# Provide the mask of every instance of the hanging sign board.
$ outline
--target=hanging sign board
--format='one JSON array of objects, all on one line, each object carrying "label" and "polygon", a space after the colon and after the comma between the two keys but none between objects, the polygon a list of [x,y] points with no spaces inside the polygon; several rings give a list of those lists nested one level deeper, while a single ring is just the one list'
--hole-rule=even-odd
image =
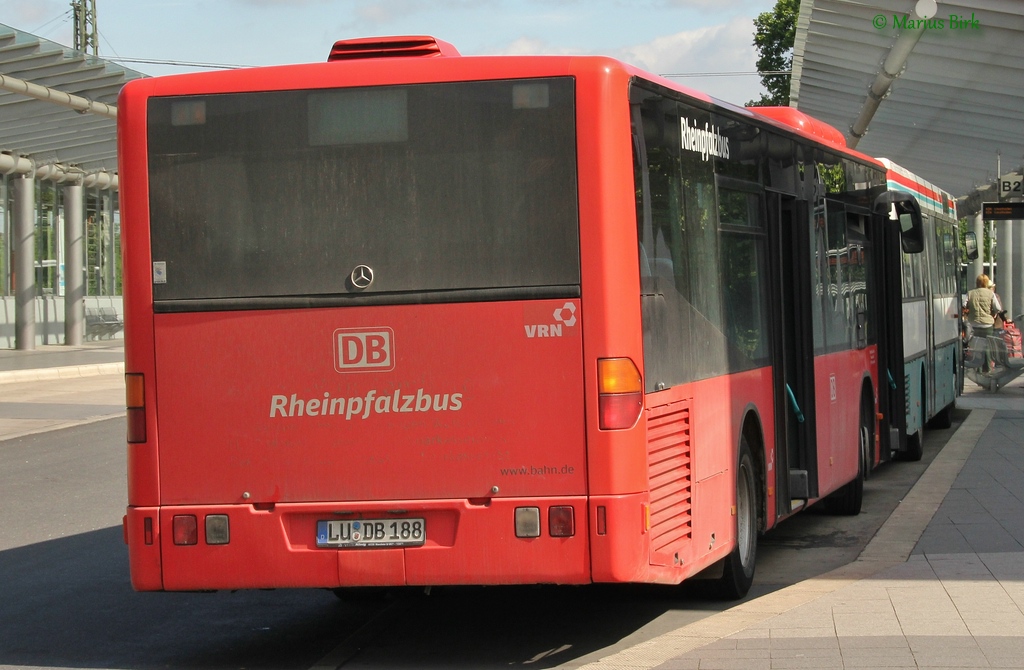
[{"label": "hanging sign board", "polygon": [[983,203],[982,208],[983,219],[991,221],[1010,220],[1024,220],[1024,202],[1015,202],[1011,203]]}]

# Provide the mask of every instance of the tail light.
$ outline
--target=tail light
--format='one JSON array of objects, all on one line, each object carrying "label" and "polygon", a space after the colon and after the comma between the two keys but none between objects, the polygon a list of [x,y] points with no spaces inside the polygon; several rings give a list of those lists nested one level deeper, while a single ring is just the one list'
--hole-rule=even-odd
[{"label": "tail light", "polygon": [[599,425],[602,430],[617,430],[631,428],[640,416],[643,404],[643,389],[641,376],[635,364],[628,358],[598,359]]},{"label": "tail light", "polygon": [[[575,531],[574,510],[572,506],[559,505],[548,508],[548,534],[552,537],[574,537]],[[514,518],[516,538],[537,538],[542,535],[541,516],[541,509],[537,507],[520,507],[515,509]]]},{"label": "tail light", "polygon": [[141,443],[146,441],[146,418],[144,388],[144,376],[140,373],[125,373],[126,399],[127,431],[127,443]]},{"label": "tail light", "polygon": [[198,532],[197,517],[193,515],[175,515],[172,520],[172,528],[173,544],[181,546],[196,545],[198,542]]},{"label": "tail light", "polygon": [[549,509],[549,520],[548,524],[549,534],[553,537],[571,537],[575,534],[574,519],[574,511],[572,506],[554,506]]}]

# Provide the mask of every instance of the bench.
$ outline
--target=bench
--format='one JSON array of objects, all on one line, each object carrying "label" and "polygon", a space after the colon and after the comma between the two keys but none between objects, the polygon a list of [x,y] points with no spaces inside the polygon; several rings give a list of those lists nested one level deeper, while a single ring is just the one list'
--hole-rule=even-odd
[{"label": "bench", "polygon": [[86,327],[86,339],[99,339],[104,338],[111,339],[124,328],[123,321],[118,315],[115,309],[111,307],[102,307],[100,308],[87,308],[85,313]]}]

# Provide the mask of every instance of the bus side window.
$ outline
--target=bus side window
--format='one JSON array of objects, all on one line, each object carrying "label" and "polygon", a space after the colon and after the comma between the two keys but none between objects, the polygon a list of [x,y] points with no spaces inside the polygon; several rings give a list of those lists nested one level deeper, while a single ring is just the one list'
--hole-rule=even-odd
[{"label": "bus side window", "polygon": [[682,127],[703,127],[710,119],[706,112],[691,108],[677,101],[662,98],[648,100],[642,107],[651,217],[650,230],[644,233],[651,242],[651,272],[663,302],[658,305],[661,330],[651,342],[650,355],[659,373],[655,380],[666,388],[683,383],[727,373],[734,358],[725,330],[726,319],[722,275],[721,241],[718,227],[717,201],[713,163],[698,151],[683,149]]}]

